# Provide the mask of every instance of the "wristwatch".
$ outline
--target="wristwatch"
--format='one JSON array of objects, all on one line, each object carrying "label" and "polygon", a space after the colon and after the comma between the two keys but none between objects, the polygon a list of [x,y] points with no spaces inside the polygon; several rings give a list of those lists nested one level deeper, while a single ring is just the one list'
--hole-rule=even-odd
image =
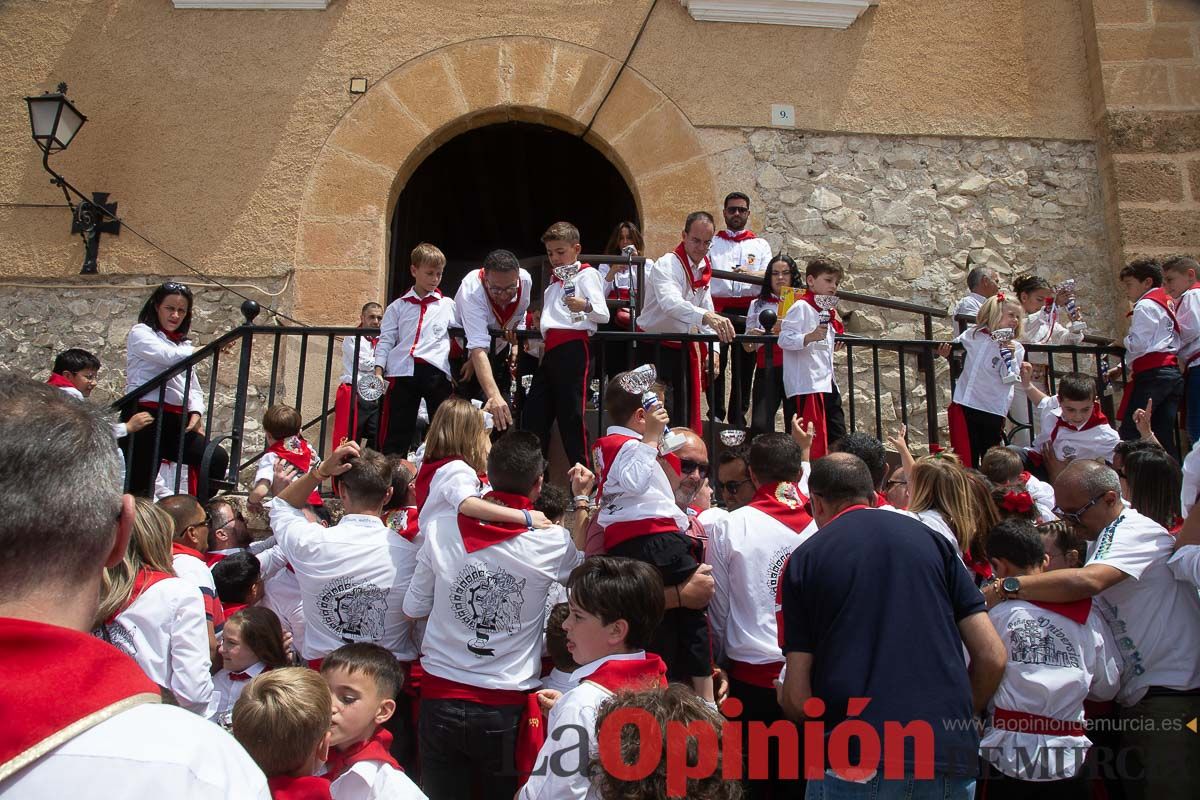
[{"label": "wristwatch", "polygon": [[1004,594],[1008,598],[1016,598],[1020,590],[1020,582],[1018,577],[1006,577],[1001,584],[1001,588]]}]

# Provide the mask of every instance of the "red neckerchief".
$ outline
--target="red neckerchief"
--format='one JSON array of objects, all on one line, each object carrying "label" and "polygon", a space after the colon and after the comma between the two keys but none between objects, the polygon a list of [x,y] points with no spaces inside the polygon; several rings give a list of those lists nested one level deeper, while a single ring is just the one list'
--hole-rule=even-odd
[{"label": "red neckerchief", "polygon": [[603,497],[603,488],[612,465],[620,451],[628,441],[640,441],[635,436],[621,433],[612,433],[594,440],[592,452],[597,481],[596,486],[598,496]]},{"label": "red neckerchief", "polygon": [[187,334],[176,331],[170,332],[159,328],[160,333],[169,340],[175,343],[181,343],[187,340]]},{"label": "red neckerchief", "polygon": [[437,470],[446,464],[456,460],[463,460],[458,456],[451,456],[434,461],[423,460],[414,482],[415,497],[418,509],[422,509],[428,495],[432,479]]},{"label": "red neckerchief", "polygon": [[297,434],[274,442],[267,448],[267,452],[273,453],[279,458],[294,466],[303,474],[308,472],[312,466],[313,453],[311,447],[303,437]]},{"label": "red neckerchief", "polygon": [[682,241],[673,251],[683,268],[692,290],[707,288],[710,284],[712,276],[712,265],[710,257],[706,255],[702,263],[702,270],[698,277],[693,275],[690,258],[687,254]]},{"label": "red neckerchief", "polygon": [[718,231],[717,236],[725,240],[739,243],[743,241],[756,238],[756,235],[750,229],[744,229],[735,234],[727,230]]},{"label": "red neckerchief", "polygon": [[[472,553],[490,546],[512,539],[528,530],[525,524],[495,523],[487,522],[459,513],[458,518],[458,526],[467,553]],[[532,501],[526,496],[493,490],[484,499],[491,499],[506,507],[523,510],[527,510],[533,507]]]},{"label": "red neckerchief", "polygon": [[876,501],[876,507],[878,507],[889,504],[886,496],[882,493],[877,491],[875,495]]},{"label": "red neckerchief", "polygon": [[355,764],[366,761],[380,761],[396,769],[402,769],[390,753],[393,737],[391,733],[379,726],[371,738],[342,750],[330,748],[324,777],[331,782],[335,780]]},{"label": "red neckerchief", "polygon": [[1061,615],[1079,624],[1086,624],[1092,605],[1092,598],[1086,598],[1076,601],[1059,603],[1042,601],[1028,601],[1036,606]]},{"label": "red neckerchief", "polygon": [[625,689],[638,690],[666,687],[666,666],[660,657],[652,653],[646,653],[644,659],[614,659],[607,661],[584,679],[600,686],[615,694]]},{"label": "red neckerchief", "polygon": [[46,382],[48,385],[66,389],[76,389],[73,383],[60,374],[56,373],[51,373]]},{"label": "red neckerchief", "polygon": [[227,674],[230,680],[237,682],[249,681],[252,676],[247,672],[241,672],[229,671]]},{"label": "red neckerchief", "polygon": [[330,782],[325,776],[304,776],[300,777],[280,776],[268,778],[268,786],[273,800],[327,800],[331,799]]},{"label": "red neckerchief", "polygon": [[[581,273],[585,270],[594,268],[590,264],[586,263],[579,263],[579,273]],[[559,278],[552,269],[552,279],[551,283],[563,283],[562,279]]]},{"label": "red neckerchief", "polygon": [[392,509],[384,513],[383,521],[386,527],[398,534],[407,541],[412,542],[419,531],[418,527],[419,509],[415,506]]},{"label": "red neckerchief", "polygon": [[[366,337],[373,347],[377,346],[380,336],[375,336],[373,337]],[[356,327],[362,328],[364,326],[360,325]]]},{"label": "red neckerchief", "polygon": [[142,568],[136,575],[130,595],[120,608],[113,613],[105,622],[105,624],[112,624],[118,616],[130,607],[148,588],[165,579],[175,577],[168,573]]},{"label": "red neckerchief", "polygon": [[442,298],[442,294],[439,289],[434,289],[424,297],[420,297],[406,293],[401,299],[407,302],[415,305],[424,306],[428,305]]},{"label": "red neckerchief", "polygon": [[977,559],[968,551],[963,552],[962,559],[964,563],[978,579],[976,583],[986,582],[992,580],[994,576],[993,568],[990,563],[985,559]]},{"label": "red neckerchief", "polygon": [[173,540],[172,545],[172,555],[187,555],[203,561],[205,556],[197,550],[186,546],[179,542]]},{"label": "red neckerchief", "polygon": [[812,516],[804,509],[808,499],[801,493],[797,484],[793,482],[771,482],[760,485],[748,505],[770,516],[796,533],[802,532],[812,521]]},{"label": "red neckerchief", "polygon": [[227,620],[230,617],[234,614],[248,607],[248,603],[238,603],[224,604],[223,602],[223,609]]},{"label": "red neckerchief", "polygon": [[[1097,427],[1101,425],[1108,425],[1109,421],[1101,409],[1099,401],[1095,401],[1091,415],[1085,423],[1078,427],[1072,425],[1064,421],[1060,415],[1057,419],[1049,438],[1050,443],[1053,444],[1061,428],[1065,428],[1074,431],[1082,431]],[[1024,477],[1028,473],[1023,473]]]},{"label": "red neckerchief", "polygon": [[[838,319],[836,308],[827,310],[830,317],[830,324],[833,328],[836,334],[844,334],[844,324]],[[812,307],[820,314],[823,311],[817,305],[815,301],[815,295],[810,291],[806,291],[801,295],[801,299]]]},{"label": "red neckerchief", "polygon": [[[1155,287],[1144,294],[1138,299],[1137,303],[1147,300],[1160,305],[1166,312],[1172,323],[1174,329],[1176,333],[1180,333],[1180,326],[1175,314],[1174,302],[1162,287]],[[1132,310],[1125,315],[1130,318],[1133,314]]]},{"label": "red neckerchief", "polygon": [[513,317],[520,303],[523,292],[523,283],[520,279],[520,273],[518,269],[518,289],[515,299],[506,305],[499,306],[493,302],[490,292],[488,292],[484,279],[485,270],[481,268],[478,275],[482,288],[493,313],[501,329],[506,329],[509,322]]},{"label": "red neckerchief", "polygon": [[863,504],[854,504],[856,505],[848,506],[840,511],[826,523],[826,526],[844,514],[854,511],[864,509],[869,509],[870,506]]},{"label": "red neckerchief", "polygon": [[18,769],[40,758],[52,749],[48,740],[56,736],[52,746],[59,747],[65,740],[56,738],[72,726],[79,727],[67,735],[68,739],[138,704],[161,702],[159,689],[132,659],[113,646],[89,634],[45,623],[0,617],[0,705],[0,718],[6,722],[0,729],[0,767]]}]

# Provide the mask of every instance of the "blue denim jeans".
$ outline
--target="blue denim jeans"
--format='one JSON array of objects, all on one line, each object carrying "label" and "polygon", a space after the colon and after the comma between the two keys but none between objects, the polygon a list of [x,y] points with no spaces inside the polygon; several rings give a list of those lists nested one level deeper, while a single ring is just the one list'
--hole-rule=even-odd
[{"label": "blue denim jeans", "polygon": [[976,779],[938,775],[928,780],[918,780],[912,777],[889,780],[878,774],[871,780],[863,783],[841,780],[827,770],[823,781],[808,780],[805,800],[974,800]]}]

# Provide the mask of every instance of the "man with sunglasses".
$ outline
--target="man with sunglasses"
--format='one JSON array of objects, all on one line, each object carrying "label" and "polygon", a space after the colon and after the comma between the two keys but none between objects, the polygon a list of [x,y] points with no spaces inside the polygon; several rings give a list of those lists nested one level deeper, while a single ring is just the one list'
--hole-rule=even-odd
[{"label": "man with sunglasses", "polygon": [[1122,746],[1128,768],[1122,778],[1131,797],[1190,797],[1200,780],[1200,738],[1171,726],[1200,716],[1200,600],[1193,586],[1177,581],[1168,565],[1175,543],[1173,537],[1159,524],[1123,504],[1117,473],[1107,466],[1094,461],[1074,461],[1055,480],[1056,514],[1092,542],[1085,566],[1004,580],[985,590],[989,604],[1015,598],[1038,603],[1067,603],[1091,598],[1098,604],[1124,657],[1119,695],[1120,717],[1131,721],[1122,727]]},{"label": "man with sunglasses", "polygon": [[216,587],[209,567],[205,560],[205,554],[209,548],[210,527],[213,519],[196,498],[187,494],[177,494],[161,499],[157,504],[170,515],[175,524],[172,548],[174,568],[177,576],[195,585],[202,595],[209,635],[210,657],[214,664],[218,664],[218,644],[217,635],[221,632],[224,622],[224,611],[216,592]]},{"label": "man with sunglasses", "polygon": [[732,512],[748,504],[755,495],[755,486],[749,472],[747,462],[749,447],[740,446],[723,450],[718,458],[717,483],[720,489],[722,501],[726,510]]},{"label": "man with sunglasses", "polygon": [[[512,422],[512,410],[508,406],[506,398],[512,376],[507,362],[520,350],[511,346],[516,337],[497,338],[493,344],[488,328],[510,332],[524,327],[524,318],[529,305],[532,283],[531,275],[520,266],[515,254],[503,249],[490,252],[484,260],[482,268],[465,276],[455,297],[457,313],[467,339],[468,358],[460,373],[460,381],[470,381],[473,377],[485,402],[484,411],[491,413],[496,430],[505,430]],[[495,359],[496,372],[489,354]]]},{"label": "man with sunglasses", "polygon": [[217,498],[209,502],[206,508],[211,522],[208,545],[205,560],[210,568],[229,554],[248,547],[252,539],[246,524],[245,517],[226,500]]}]

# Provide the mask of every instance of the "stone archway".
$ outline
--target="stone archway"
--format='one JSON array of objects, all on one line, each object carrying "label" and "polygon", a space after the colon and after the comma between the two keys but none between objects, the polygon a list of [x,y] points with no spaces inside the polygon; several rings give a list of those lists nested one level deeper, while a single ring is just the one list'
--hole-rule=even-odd
[{"label": "stone archway", "polygon": [[595,121],[583,140],[604,154],[626,178],[644,221],[648,252],[657,256],[677,243],[679,221],[689,211],[713,205],[716,187],[695,128],[673,101],[638,73],[627,67],[603,100],[621,64],[603,53],[553,39],[517,36],[474,40],[445,46],[408,61],[379,81],[343,116],[323,146],[305,185],[295,253],[297,315],[316,324],[351,324],[364,298],[383,298],[388,269],[388,225],[395,201],[409,176],[429,153],[462,132],[501,121],[538,122],[579,136],[595,114]]}]

